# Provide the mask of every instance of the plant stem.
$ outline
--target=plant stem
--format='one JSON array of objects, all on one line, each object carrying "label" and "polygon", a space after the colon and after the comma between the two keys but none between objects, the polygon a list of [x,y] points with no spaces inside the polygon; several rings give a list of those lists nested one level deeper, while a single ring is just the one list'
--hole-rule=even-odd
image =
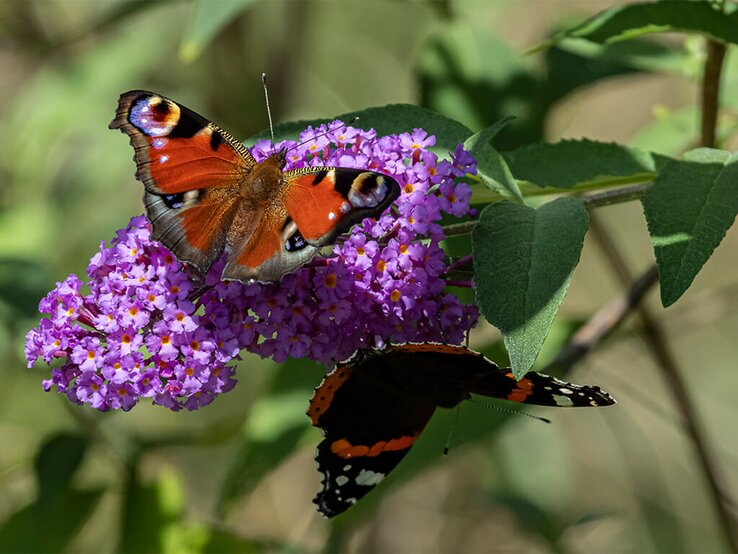
[{"label": "plant stem", "polygon": [[[526,198],[559,194],[571,194],[616,187],[624,185],[634,185],[648,182],[654,179],[655,173],[647,172],[621,177],[612,177],[583,182],[568,188],[561,188],[546,186],[540,186],[527,181],[517,181],[522,194]],[[484,186],[474,190],[473,197],[474,204],[486,203],[500,200],[504,197],[496,192]],[[469,177],[472,181],[481,182],[479,177]]]},{"label": "plant stem", "polygon": [[[582,199],[587,208],[593,208],[636,200],[641,198],[645,192],[651,185],[651,183],[643,183],[612,190],[606,191],[599,193],[583,196]],[[451,236],[467,234],[473,231],[473,230],[479,222],[475,220],[444,226],[443,229],[446,236]]]},{"label": "plant stem", "polygon": [[467,265],[472,263],[473,258],[472,254],[468,254],[458,259],[450,264],[447,268],[445,272],[447,275],[454,271]]},{"label": "plant stem", "polygon": [[720,81],[726,48],[724,43],[712,40],[707,40],[707,59],[705,64],[701,94],[701,113],[702,117],[701,126],[701,147],[715,147],[717,123],[719,108],[719,95]]},{"label": "plant stem", "polygon": [[611,190],[590,194],[582,197],[583,202],[588,209],[626,202],[640,199],[652,185],[652,183],[644,183],[615,190]]}]

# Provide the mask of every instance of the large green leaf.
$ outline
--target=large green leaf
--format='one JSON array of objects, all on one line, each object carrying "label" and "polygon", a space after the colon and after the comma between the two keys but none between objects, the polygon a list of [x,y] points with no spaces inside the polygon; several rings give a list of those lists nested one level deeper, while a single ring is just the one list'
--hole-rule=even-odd
[{"label": "large green leaf", "polygon": [[[579,61],[580,71],[593,70],[603,71],[608,65],[612,66],[611,71],[618,67],[621,73],[628,73],[627,69],[654,72],[667,72],[685,74],[692,74],[699,61],[698,54],[694,53],[652,40],[638,39],[608,44],[599,44],[584,39],[574,38],[565,38],[558,42],[555,48],[548,50],[550,52],[558,49],[578,57]],[[593,64],[581,63],[582,59],[591,60]],[[588,64],[596,67],[587,68]],[[572,77],[567,76],[564,82]]]},{"label": "large green leaf", "polygon": [[85,491],[66,489],[59,492],[51,502],[42,502],[38,501],[12,514],[0,528],[0,552],[11,553],[62,552],[88,519],[103,493],[103,489]]},{"label": "large green leaf", "polygon": [[223,28],[239,15],[244,10],[258,0],[196,0],[190,27],[184,35],[180,47],[179,55],[185,61],[191,61],[198,57],[202,51],[222,28]]},{"label": "large green leaf", "polygon": [[[102,490],[79,491],[71,486],[72,478],[82,462],[87,446],[87,440],[77,435],[59,434],[52,437],[42,445],[34,460],[34,465],[38,489],[38,496],[35,502],[16,512],[6,521],[0,530],[0,552],[58,552],[63,550],[90,515],[102,494]],[[39,532],[39,525],[43,525],[43,532]]]},{"label": "large green leaf", "polygon": [[[392,104],[384,106],[368,108],[363,110],[341,114],[334,117],[290,122],[277,125],[274,129],[275,141],[298,138],[299,133],[309,126],[313,127],[331,122],[338,119],[349,123],[355,116],[360,118],[354,125],[363,129],[374,128],[379,136],[412,131],[416,128],[422,128],[436,137],[436,143],[432,150],[442,157],[447,157],[449,152],[453,152],[456,146],[472,134],[471,130],[459,122],[427,109],[408,104]],[[249,147],[259,140],[271,138],[269,131],[265,130],[243,142]]]},{"label": "large green leaf", "polygon": [[673,161],[664,167],[642,201],[659,269],[662,303],[665,307],[671,305],[685,292],[733,223],[738,212],[738,153],[730,153],[713,149],[701,148],[685,154],[683,161]]},{"label": "large green leaf", "polygon": [[738,10],[733,6],[725,14],[708,2],[689,0],[663,0],[655,2],[645,2],[621,5],[603,11],[582,24],[567,31],[563,36],[577,37],[600,43],[609,43],[624,40],[651,33],[681,31],[700,33],[725,42],[738,43]]},{"label": "large green leaf", "polygon": [[490,142],[511,118],[506,118],[475,134],[464,142],[464,148],[472,153],[478,164],[478,174],[483,184],[507,198],[524,204],[521,192],[504,159],[498,151],[490,145]]},{"label": "large green leaf", "polygon": [[653,178],[659,165],[663,163],[663,157],[615,143],[604,143],[583,139],[581,140],[565,140],[552,144],[546,143],[534,144],[508,152],[503,153],[512,174],[518,180],[525,180],[540,186],[547,186],[559,188],[569,188],[595,182],[604,182],[616,180],[626,182],[637,182]]},{"label": "large green leaf", "polygon": [[578,262],[588,224],[588,214],[580,200],[568,197],[555,200],[536,209],[506,202],[491,204],[481,213],[479,223],[472,235],[477,302],[485,318],[502,332],[514,374],[518,379],[529,371],[550,329],[557,311],[564,297],[574,270]]},{"label": "large green leaf", "polygon": [[440,26],[429,38],[418,59],[417,69],[421,104],[450,116],[475,130],[511,115],[517,117],[511,126],[511,132],[502,137],[498,145],[503,150],[540,139],[543,128],[543,120],[533,108],[539,94],[539,80],[532,70],[531,64],[506,42],[490,33],[488,29],[467,21]]},{"label": "large green leaf", "polygon": [[81,463],[87,447],[87,440],[80,435],[58,434],[49,439],[41,448],[35,459],[35,469],[39,490],[38,496],[40,501],[51,500],[61,492],[68,489],[73,475]]}]

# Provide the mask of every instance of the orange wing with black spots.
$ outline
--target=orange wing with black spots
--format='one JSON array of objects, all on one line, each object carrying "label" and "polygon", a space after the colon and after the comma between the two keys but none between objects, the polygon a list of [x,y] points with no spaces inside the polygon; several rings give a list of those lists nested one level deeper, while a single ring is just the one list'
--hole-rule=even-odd
[{"label": "orange wing with black spots", "polygon": [[365,495],[397,465],[412,447],[437,407],[452,408],[474,394],[524,403],[551,406],[606,406],[616,402],[597,386],[577,385],[531,371],[521,381],[516,381],[509,369],[502,369],[479,353],[460,346],[430,343],[415,344],[409,343],[390,347],[382,351],[359,351],[349,360],[338,365],[316,389],[307,412],[314,426],[323,429],[324,439],[318,446],[316,459],[322,479],[322,489],[314,499],[319,511],[327,517],[332,517],[346,510]]}]

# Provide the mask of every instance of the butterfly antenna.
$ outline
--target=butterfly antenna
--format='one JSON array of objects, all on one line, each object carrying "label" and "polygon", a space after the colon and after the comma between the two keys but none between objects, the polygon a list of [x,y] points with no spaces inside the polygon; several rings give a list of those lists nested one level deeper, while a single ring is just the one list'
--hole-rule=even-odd
[{"label": "butterfly antenna", "polygon": [[443,455],[447,457],[449,450],[452,437],[458,423],[460,410],[460,405],[457,404],[455,417],[447,438],[446,444],[443,450]]},{"label": "butterfly antenna", "polygon": [[329,128],[325,131],[314,136],[309,139],[299,143],[291,147],[285,151],[285,154],[290,151],[316,139],[326,135],[342,127],[348,126],[354,123],[359,120],[359,116],[354,116],[349,122],[343,123],[339,123]]},{"label": "butterfly antenna", "polygon": [[269,124],[272,145],[275,141],[272,118],[270,108],[266,78],[266,74],[263,72],[261,77],[263,86],[264,93],[267,112]]},{"label": "butterfly antenna", "polygon": [[549,419],[534,415],[527,412],[507,408],[503,408],[495,405],[486,403],[472,398],[468,400],[474,404],[491,409],[513,414],[526,416],[543,422],[549,424],[553,423]]}]

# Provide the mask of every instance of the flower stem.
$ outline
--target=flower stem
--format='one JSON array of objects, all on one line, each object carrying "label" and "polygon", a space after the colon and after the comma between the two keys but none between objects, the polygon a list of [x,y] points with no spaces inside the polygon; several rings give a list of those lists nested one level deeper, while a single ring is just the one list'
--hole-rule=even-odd
[{"label": "flower stem", "polygon": [[454,271],[467,265],[472,262],[473,258],[472,254],[468,254],[451,263],[447,268],[445,273],[449,274]]},{"label": "flower stem", "polygon": [[446,285],[451,286],[463,288],[473,288],[473,280],[446,280]]},{"label": "flower stem", "polygon": [[[651,183],[647,182],[617,189],[584,196],[582,196],[582,200],[587,208],[593,208],[622,203],[635,200],[640,199],[647,190],[651,187]],[[479,222],[475,220],[444,226],[443,230],[446,236],[464,235],[472,232]]]}]

